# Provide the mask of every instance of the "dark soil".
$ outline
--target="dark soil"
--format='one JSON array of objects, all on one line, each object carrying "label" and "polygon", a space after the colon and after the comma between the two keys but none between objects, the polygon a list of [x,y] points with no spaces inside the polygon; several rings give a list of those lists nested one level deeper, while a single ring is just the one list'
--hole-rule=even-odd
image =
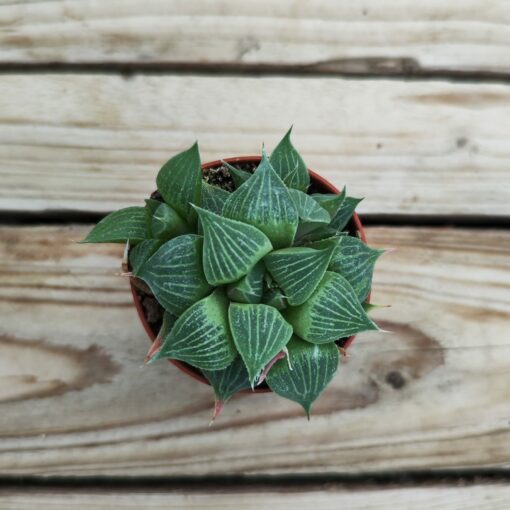
[{"label": "dark soil", "polygon": [[[203,180],[209,184],[217,186],[230,192],[235,191],[235,184],[227,167],[222,165],[222,166],[206,169],[203,172]],[[239,163],[231,165],[238,169],[253,173],[257,167],[257,163]]]}]

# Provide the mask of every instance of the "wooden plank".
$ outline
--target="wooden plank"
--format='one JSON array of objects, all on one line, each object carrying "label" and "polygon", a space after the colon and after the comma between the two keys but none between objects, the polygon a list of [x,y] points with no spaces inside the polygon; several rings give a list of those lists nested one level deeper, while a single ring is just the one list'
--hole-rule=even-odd
[{"label": "wooden plank", "polygon": [[459,2],[396,0],[365,0],[361,2],[270,0],[239,4],[236,0],[210,2],[197,0],[146,0],[141,7],[138,0],[73,0],[50,2],[6,0],[0,8],[0,63],[140,63],[251,66],[299,66],[311,69],[358,73],[440,71],[485,72],[508,73],[510,69],[509,36],[510,7],[505,0],[493,0],[489,4],[475,0]]},{"label": "wooden plank", "polygon": [[350,193],[368,198],[359,206],[362,213],[426,215],[510,215],[510,145],[510,87],[498,85],[330,79],[201,77],[197,76],[138,76],[128,79],[111,75],[4,75],[0,81],[0,211],[63,209],[106,212],[126,205],[139,204],[154,189],[155,175],[167,158],[199,139],[203,161],[224,157],[259,153],[263,140],[270,150],[293,122],[294,140],[308,164],[340,187],[346,184]]},{"label": "wooden plank", "polygon": [[329,486],[300,489],[280,487],[243,487],[212,491],[192,489],[168,491],[146,489],[132,490],[35,489],[11,490],[0,493],[0,506],[12,510],[56,510],[60,509],[89,510],[143,509],[147,510],[166,509],[236,510],[240,508],[248,510],[284,509],[305,510],[316,508],[323,510],[337,510],[344,507],[353,510],[435,510],[442,507],[451,510],[506,510],[510,504],[510,487],[502,483],[489,483],[464,486],[435,486],[396,488],[361,487],[356,488]]},{"label": "wooden plank", "polygon": [[331,386],[317,402],[310,423],[297,405],[270,394],[234,397],[215,426],[208,426],[213,400],[210,388],[190,379],[163,361],[147,368],[141,362],[149,344],[132,305],[126,281],[117,275],[122,246],[87,246],[71,243],[85,234],[86,227],[4,227],[0,229],[0,381],[2,408],[0,424],[0,475],[197,475],[303,473],[366,473],[411,470],[510,467],[510,430],[508,426],[508,368],[510,360],[510,231],[415,228],[370,228],[367,235],[373,245],[398,249],[382,257],[375,281],[373,301],[393,307],[378,310],[375,316],[392,334],[360,334]]}]

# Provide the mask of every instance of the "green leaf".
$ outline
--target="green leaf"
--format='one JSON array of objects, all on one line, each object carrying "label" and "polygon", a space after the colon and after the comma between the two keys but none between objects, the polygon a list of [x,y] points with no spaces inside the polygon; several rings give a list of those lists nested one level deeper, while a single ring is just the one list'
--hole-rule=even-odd
[{"label": "green leaf", "polygon": [[274,279],[285,294],[290,305],[295,306],[302,304],[308,299],[317,287],[322,279],[327,269],[334,250],[337,243],[332,241],[327,248],[318,250],[306,247],[296,247],[277,250],[270,253],[263,259],[268,270]]},{"label": "green leaf", "polygon": [[151,219],[157,209],[162,203],[161,201],[153,199],[145,199],[145,203],[146,205],[145,207],[149,214],[149,215]]},{"label": "green leaf", "polygon": [[172,314],[167,311],[164,311],[162,323],[158,336],[159,336],[163,339],[169,334],[176,322],[178,318],[178,317]]},{"label": "green leaf", "polygon": [[376,260],[385,252],[382,250],[372,249],[359,239],[351,236],[344,236],[340,238],[329,265],[329,270],[336,272],[343,276],[350,284],[354,290],[360,302],[364,302],[370,291],[374,267]]},{"label": "green leaf", "polygon": [[268,238],[258,229],[250,225],[220,216],[204,209],[196,207],[204,233],[203,261],[205,276],[210,284],[215,286],[237,281],[249,272],[262,257],[272,250],[272,246]]},{"label": "green leaf", "polygon": [[288,301],[286,297],[281,290],[277,289],[268,289],[263,295],[263,300],[262,298],[263,303],[273,307],[279,310],[285,309],[288,305]]},{"label": "green leaf", "polygon": [[332,228],[328,225],[329,226],[322,226],[308,233],[298,240],[300,245],[306,244],[312,247],[316,247],[315,244],[319,242],[337,237],[343,235],[347,235],[347,232],[337,232],[336,229]]},{"label": "green leaf", "polygon": [[261,260],[254,267],[250,272],[239,280],[239,281],[229,285],[227,292],[229,299],[232,301],[244,303],[260,303],[263,291],[263,284],[265,273],[265,267]]},{"label": "green leaf", "polygon": [[231,336],[228,323],[228,302],[222,289],[216,289],[211,295],[200,300],[186,310],[177,320],[169,333],[165,336],[163,345],[153,358],[154,360],[164,358],[177,359],[203,370],[220,370],[225,368],[233,361],[237,354]]},{"label": "green leaf", "polygon": [[156,355],[161,348],[165,338],[169,333],[173,327],[178,317],[164,310],[162,324],[159,331],[150,348],[145,358],[145,362],[150,365],[157,357]]},{"label": "green leaf", "polygon": [[284,247],[291,245],[298,225],[298,217],[296,209],[285,185],[275,172],[264,153],[260,164],[253,176],[234,192],[231,195],[224,205],[223,214],[229,218],[251,224],[266,234],[275,248]]},{"label": "green leaf", "polygon": [[289,343],[287,347],[289,354],[289,358],[292,369],[286,359],[278,360],[267,375],[267,382],[272,391],[281,396],[300,404],[304,409],[309,419],[312,405],[333,378],[339,365],[339,354],[337,346],[333,343],[329,343],[321,345],[313,345],[294,336]]},{"label": "green leaf", "polygon": [[241,357],[237,356],[229,366],[221,370],[204,370],[203,373],[214,389],[216,400],[223,403],[229,400],[237,392],[251,387],[247,370]]},{"label": "green leaf", "polygon": [[341,206],[346,196],[346,191],[345,186],[340,194],[313,194],[309,196],[318,203],[322,207],[327,210],[330,215],[331,221]]},{"label": "green leaf", "polygon": [[208,210],[217,214],[221,214],[224,204],[231,194],[227,191],[217,186],[211,185],[202,180],[202,207],[207,210]]},{"label": "green leaf", "polygon": [[334,228],[338,231],[342,231],[346,226],[349,222],[353,214],[355,209],[359,203],[364,199],[362,198],[357,198],[346,196],[342,203],[340,207],[333,218],[330,226]]},{"label": "green leaf", "polygon": [[222,163],[229,171],[233,181],[236,188],[238,188],[245,182],[250,178],[251,178],[253,174],[244,170],[239,169],[228,163],[222,160]]},{"label": "green leaf", "polygon": [[294,328],[296,334],[307,341],[318,344],[330,342],[367,330],[378,330],[377,326],[366,314],[361,305],[355,292],[345,278],[335,272],[327,271],[317,288],[308,301],[298,307],[290,307],[284,311],[285,318]]},{"label": "green leaf", "polygon": [[292,127],[291,127],[273,151],[270,157],[270,162],[276,172],[288,187],[297,189],[302,191],[306,191],[310,183],[310,177],[306,165],[298,152],[292,144],[290,138]]},{"label": "green leaf", "polygon": [[106,216],[96,225],[81,243],[125,243],[127,240],[132,245],[142,241],[149,236],[147,229],[147,213],[144,207],[127,207],[111,213]]},{"label": "green leaf", "polygon": [[296,238],[300,238],[306,234],[316,229],[322,225],[326,225],[330,223],[331,219],[330,215],[327,210],[320,206],[318,202],[305,193],[294,189],[290,189],[289,192],[292,199],[297,210],[299,218],[299,223]]},{"label": "green leaf", "polygon": [[160,203],[158,208],[155,211],[153,215],[151,225],[152,235],[160,239],[167,240],[190,232],[190,228],[174,209],[165,203]]},{"label": "green leaf", "polygon": [[129,251],[129,260],[131,267],[132,273],[136,276],[141,266],[160,248],[164,241],[157,239],[148,239],[141,242]]},{"label": "green leaf", "polygon": [[136,276],[145,281],[160,304],[167,310],[175,315],[179,315],[192,304],[210,292],[211,288],[206,279],[202,267],[202,253],[203,239],[199,236],[192,234],[188,234],[174,238],[162,245],[160,249],[139,269]]},{"label": "green leaf", "polygon": [[191,204],[200,205],[202,188],[201,184],[202,176],[198,144],[195,142],[190,149],[178,154],[172,158],[163,166],[159,172],[156,180],[158,189],[165,201],[171,206],[184,218],[191,218],[193,223],[195,216]]},{"label": "green leaf", "polygon": [[252,387],[267,363],[283,349],[292,335],[292,328],[275,308],[262,304],[243,304],[231,303],[229,310],[229,322],[235,344],[247,368]]},{"label": "green leaf", "polygon": [[300,220],[307,223],[312,223],[328,224],[331,220],[330,213],[309,195],[298,190],[290,189],[289,193],[295,205]]}]

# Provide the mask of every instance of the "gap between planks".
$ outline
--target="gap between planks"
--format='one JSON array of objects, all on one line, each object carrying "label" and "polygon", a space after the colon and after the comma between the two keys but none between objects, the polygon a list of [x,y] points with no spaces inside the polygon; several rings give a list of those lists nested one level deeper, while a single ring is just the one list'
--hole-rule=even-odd
[{"label": "gap between planks", "polygon": [[230,488],[201,486],[185,487],[127,487],[120,489],[106,485],[101,488],[43,488],[37,487],[7,488],[0,492],[0,506],[12,510],[31,510],[35,507],[41,510],[67,509],[71,507],[76,510],[110,510],[131,508],[153,510],[162,509],[235,509],[242,508],[246,510],[282,509],[307,510],[314,508],[325,510],[336,510],[343,507],[352,510],[433,510],[446,507],[450,510],[506,510],[510,502],[510,487],[503,483],[487,483],[465,484],[461,482],[457,485],[430,485],[382,487],[370,485],[355,487],[333,484],[317,484],[309,486],[291,487],[278,485],[266,486],[240,485]]},{"label": "gap between planks", "polygon": [[[329,65],[320,66],[286,65],[250,65],[219,63],[181,64],[130,62],[113,62],[63,63],[56,62],[38,63],[0,63],[0,75],[15,74],[78,74],[120,75],[126,78],[139,75],[167,76],[182,75],[237,77],[278,77],[301,78],[338,78],[363,80],[430,81],[461,83],[499,84],[510,85],[510,72],[470,71],[431,69],[423,69],[407,59],[347,59],[341,62],[334,62]],[[373,67],[373,60],[381,61],[379,67]]]},{"label": "gap between planks", "polygon": [[[364,226],[423,227],[443,227],[465,229],[510,229],[510,217],[499,216],[459,215],[428,215],[384,214],[362,214],[360,217]],[[38,226],[51,225],[85,225],[98,222],[107,215],[102,213],[74,210],[19,211],[0,211],[0,225]]]}]

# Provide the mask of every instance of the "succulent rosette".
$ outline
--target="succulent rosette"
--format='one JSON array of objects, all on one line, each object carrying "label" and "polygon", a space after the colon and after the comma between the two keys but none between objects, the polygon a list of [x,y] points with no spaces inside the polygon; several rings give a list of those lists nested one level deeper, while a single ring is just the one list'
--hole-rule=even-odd
[{"label": "succulent rosette", "polygon": [[151,351],[150,361],[166,358],[183,361],[201,371],[216,392],[216,410],[235,393],[265,383],[276,394],[301,404],[308,417],[313,403],[333,378],[339,366],[339,341],[360,332],[379,329],[366,313],[374,266],[382,251],[371,248],[349,230],[353,213],[360,200],[347,195],[345,189],[339,195],[310,192],[310,176],[304,161],[290,142],[290,129],[268,158],[264,150],[259,166],[253,171],[223,163],[223,169],[231,178],[230,186],[214,186],[204,180],[197,143],[169,160],[157,174],[158,199],[147,199],[145,207],[128,207],[109,214],[94,227],[84,241],[90,243],[116,242],[129,244],[129,264],[132,275],[144,282],[165,312],[157,343]]}]

